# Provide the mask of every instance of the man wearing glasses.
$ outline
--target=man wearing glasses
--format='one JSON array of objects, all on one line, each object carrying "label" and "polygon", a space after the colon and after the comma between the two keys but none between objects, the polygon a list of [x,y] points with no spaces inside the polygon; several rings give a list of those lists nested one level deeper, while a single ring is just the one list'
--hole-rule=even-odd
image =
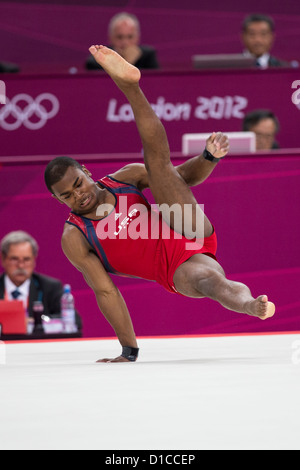
[{"label": "man wearing glasses", "polygon": [[35,239],[25,232],[21,231],[15,231],[6,235],[1,241],[1,262],[4,272],[0,277],[0,299],[13,300],[22,300],[29,317],[33,317],[33,302],[40,300],[44,307],[44,314],[51,317],[60,315],[61,308],[60,303],[63,287],[61,281],[34,272],[38,253],[38,245]]}]

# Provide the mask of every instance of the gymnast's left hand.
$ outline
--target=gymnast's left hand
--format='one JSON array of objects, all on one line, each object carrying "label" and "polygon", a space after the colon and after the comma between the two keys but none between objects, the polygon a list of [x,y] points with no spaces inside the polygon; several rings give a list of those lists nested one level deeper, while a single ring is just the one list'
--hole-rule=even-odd
[{"label": "gymnast's left hand", "polygon": [[229,150],[229,141],[228,136],[221,132],[213,132],[211,136],[207,139],[206,144],[206,149],[216,158],[222,158],[226,156]]},{"label": "gymnast's left hand", "polygon": [[130,362],[130,361],[122,356],[119,356],[113,359],[109,358],[104,358],[97,361],[95,362],[100,363],[117,362]]}]

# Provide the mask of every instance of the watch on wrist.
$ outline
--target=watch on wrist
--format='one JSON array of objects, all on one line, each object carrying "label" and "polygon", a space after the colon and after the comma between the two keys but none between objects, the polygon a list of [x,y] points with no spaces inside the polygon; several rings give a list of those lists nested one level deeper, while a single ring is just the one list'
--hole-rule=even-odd
[{"label": "watch on wrist", "polygon": [[202,154],[205,159],[215,163],[218,163],[221,159],[225,158],[223,157],[217,158],[215,157],[205,148],[203,152],[203,154]]}]

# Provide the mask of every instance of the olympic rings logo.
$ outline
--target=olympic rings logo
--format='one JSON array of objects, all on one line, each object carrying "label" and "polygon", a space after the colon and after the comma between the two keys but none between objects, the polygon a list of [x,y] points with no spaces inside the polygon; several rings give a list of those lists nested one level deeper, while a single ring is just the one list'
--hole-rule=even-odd
[{"label": "olympic rings logo", "polygon": [[[50,93],[43,93],[39,95],[34,99],[29,95],[24,93],[20,93],[10,100],[6,96],[6,105],[0,108],[0,125],[4,130],[11,131],[19,129],[22,124],[28,129],[33,130],[38,130],[45,126],[48,120],[56,116],[60,107],[59,101],[56,96]],[[50,104],[50,110],[49,107],[49,102]]]}]

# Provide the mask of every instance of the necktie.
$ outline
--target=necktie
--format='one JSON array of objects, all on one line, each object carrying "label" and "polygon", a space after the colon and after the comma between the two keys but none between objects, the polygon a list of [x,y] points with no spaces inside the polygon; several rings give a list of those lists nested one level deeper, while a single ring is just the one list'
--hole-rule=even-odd
[{"label": "necktie", "polygon": [[21,294],[21,292],[17,289],[15,290],[11,293],[11,294],[13,298],[13,299],[17,300],[18,298]]}]

